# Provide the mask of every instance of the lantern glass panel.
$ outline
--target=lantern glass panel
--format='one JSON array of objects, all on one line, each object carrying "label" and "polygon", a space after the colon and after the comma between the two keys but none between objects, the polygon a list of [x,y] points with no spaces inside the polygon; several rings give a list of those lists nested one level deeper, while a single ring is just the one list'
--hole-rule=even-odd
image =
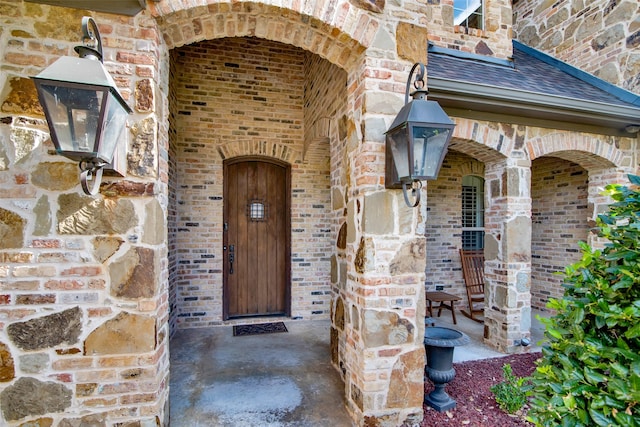
[{"label": "lantern glass panel", "polygon": [[98,129],[100,125],[100,115],[104,97],[104,91],[93,88],[80,88],[76,86],[67,86],[47,84],[43,83],[40,87],[40,96],[48,112],[50,124],[54,132],[53,139],[59,152],[78,152],[76,157],[89,159],[95,157],[97,153],[96,140]]},{"label": "lantern glass panel", "polygon": [[111,91],[108,98],[107,113],[104,125],[103,126],[103,136],[100,148],[99,149],[99,157],[107,162],[111,162],[116,146],[124,128],[128,114],[128,113],[120,104]]},{"label": "lantern glass panel", "polygon": [[420,126],[413,126],[412,130],[413,138],[413,179],[432,179],[437,176],[443,158],[447,150],[446,146],[449,139],[450,128],[439,128]]},{"label": "lantern glass panel", "polygon": [[408,128],[406,123],[401,126],[387,133],[387,144],[391,144],[390,145],[395,166],[399,180],[405,181],[411,178],[411,172],[409,169],[410,164],[409,153],[409,141]]}]

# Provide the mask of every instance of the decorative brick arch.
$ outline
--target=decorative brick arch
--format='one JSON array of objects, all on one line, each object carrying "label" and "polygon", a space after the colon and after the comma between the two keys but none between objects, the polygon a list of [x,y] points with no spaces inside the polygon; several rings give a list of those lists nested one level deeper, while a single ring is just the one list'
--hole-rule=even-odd
[{"label": "decorative brick arch", "polygon": [[287,144],[277,143],[269,141],[249,141],[239,143],[235,142],[221,145],[218,148],[218,153],[223,160],[243,156],[260,156],[272,158],[283,161],[289,164],[292,164],[301,159],[301,152]]},{"label": "decorative brick arch", "polygon": [[455,118],[456,126],[453,137],[450,144],[450,149],[466,154],[484,163],[492,163],[507,158],[514,145],[513,138],[514,131],[511,136],[500,128],[491,126],[486,123],[471,120]]},{"label": "decorative brick arch", "polygon": [[316,54],[346,70],[350,70],[366,49],[371,45],[380,24],[378,20],[368,12],[345,2],[336,8],[334,2],[308,0],[304,1],[284,0],[281,7],[252,2],[219,3],[212,0],[207,0],[208,4],[190,8],[189,2],[162,2],[149,4],[148,9],[159,25],[163,38],[169,49],[201,41],[225,37],[258,37],[295,46]]},{"label": "decorative brick arch", "polygon": [[460,176],[465,177],[463,176],[472,175],[481,177],[484,179],[485,170],[484,163],[479,161],[469,161],[459,165],[458,169]]},{"label": "decorative brick arch", "polygon": [[531,161],[543,156],[551,156],[561,158],[578,164],[587,170],[597,170],[621,167],[625,153],[617,147],[614,141],[615,137],[610,137],[564,132],[553,132],[527,141],[526,150]]}]

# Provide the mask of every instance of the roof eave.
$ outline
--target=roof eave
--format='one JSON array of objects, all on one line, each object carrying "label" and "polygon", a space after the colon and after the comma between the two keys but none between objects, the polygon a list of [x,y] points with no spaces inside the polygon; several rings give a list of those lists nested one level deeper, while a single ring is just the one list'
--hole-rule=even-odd
[{"label": "roof eave", "polygon": [[500,115],[522,124],[531,123],[541,127],[582,130],[587,129],[595,132],[610,135],[633,137],[635,135],[624,131],[627,126],[640,124],[640,108],[630,107],[545,94],[481,84],[432,77],[428,77],[429,99],[438,101],[443,108],[454,109],[468,117],[479,115],[486,117],[486,113]]}]

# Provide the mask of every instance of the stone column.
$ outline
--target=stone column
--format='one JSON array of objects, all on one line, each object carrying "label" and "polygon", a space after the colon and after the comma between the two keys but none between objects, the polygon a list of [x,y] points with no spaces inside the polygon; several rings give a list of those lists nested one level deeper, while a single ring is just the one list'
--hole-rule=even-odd
[{"label": "stone column", "polygon": [[[7,97],[0,99],[0,183],[0,229],[8,229],[7,238],[0,240],[0,266],[2,314],[0,351],[0,369],[5,372],[0,379],[0,424],[77,425],[168,425],[169,345],[167,288],[166,159],[167,129],[158,124],[166,122],[166,97],[157,96],[166,64],[159,64],[162,37],[156,32],[154,20],[143,13],[133,19],[104,15],[97,21],[105,44],[105,64],[134,113],[127,118],[128,130],[121,136],[124,177],[104,176],[99,195],[87,196],[80,191],[77,163],[55,154],[33,82],[27,78],[78,44],[82,10],[41,5],[19,5],[11,15],[2,16],[3,27],[15,29],[2,48],[12,46],[0,60],[8,75]],[[30,40],[29,58],[16,51],[22,46],[20,39]]]},{"label": "stone column", "polygon": [[[397,77],[389,70],[384,70],[384,62],[368,58],[367,66],[377,70],[376,79],[364,79],[361,88],[375,88],[363,92],[364,111],[361,123],[354,126],[353,132],[362,131],[347,160],[351,174],[348,179],[346,213],[345,272],[340,269],[340,275],[346,275],[336,306],[336,312],[344,321],[336,322],[339,329],[343,325],[343,343],[340,365],[344,368],[347,405],[359,425],[378,425],[393,426],[419,423],[422,419],[425,356],[423,343],[424,323],[425,240],[423,226],[426,209],[424,200],[419,209],[406,207],[401,191],[384,189],[385,152],[384,147],[385,133],[388,125],[400,109],[404,101],[404,94],[384,92],[379,88],[391,80],[406,79],[410,65],[396,63]],[[386,82],[377,81],[380,76],[385,76]]]},{"label": "stone column", "polygon": [[531,277],[531,204],[530,189],[531,173],[529,160],[505,159],[499,162],[486,164],[485,255],[485,340],[487,344],[504,352],[511,353],[518,352],[521,338],[530,336],[531,314],[530,291]]}]

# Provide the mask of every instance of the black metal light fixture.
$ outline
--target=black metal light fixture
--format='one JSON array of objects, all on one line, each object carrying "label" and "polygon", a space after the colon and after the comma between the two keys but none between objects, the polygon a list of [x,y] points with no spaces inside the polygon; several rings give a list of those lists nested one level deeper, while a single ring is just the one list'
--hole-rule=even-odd
[{"label": "black metal light fixture", "polygon": [[[98,28],[92,17],[82,17],[83,45],[74,47],[80,57],[62,57],[33,78],[37,89],[39,99],[45,113],[52,141],[58,153],[66,157],[79,162],[81,184],[85,194],[93,195],[98,192],[104,166],[112,162],[115,150],[126,123],[126,118],[132,111],[118,91],[113,79],[103,65],[102,44]],[[88,181],[93,181],[91,187]]]},{"label": "black metal light fixture", "polygon": [[[445,156],[455,125],[436,101],[428,101],[424,79],[425,69],[424,65],[420,63],[415,63],[412,68],[407,81],[405,97],[405,104],[394,120],[386,134],[387,155],[392,157],[393,163],[387,162],[387,188],[394,188],[394,182],[397,178],[401,183],[406,204],[410,207],[416,207],[420,201],[420,190],[423,180],[431,180],[436,179]],[[415,91],[411,94],[413,98],[410,103],[408,99],[410,90],[411,78],[417,67],[419,69],[414,82]],[[410,184],[415,203],[410,203],[407,191]],[[392,164],[396,172],[388,170]]]}]

